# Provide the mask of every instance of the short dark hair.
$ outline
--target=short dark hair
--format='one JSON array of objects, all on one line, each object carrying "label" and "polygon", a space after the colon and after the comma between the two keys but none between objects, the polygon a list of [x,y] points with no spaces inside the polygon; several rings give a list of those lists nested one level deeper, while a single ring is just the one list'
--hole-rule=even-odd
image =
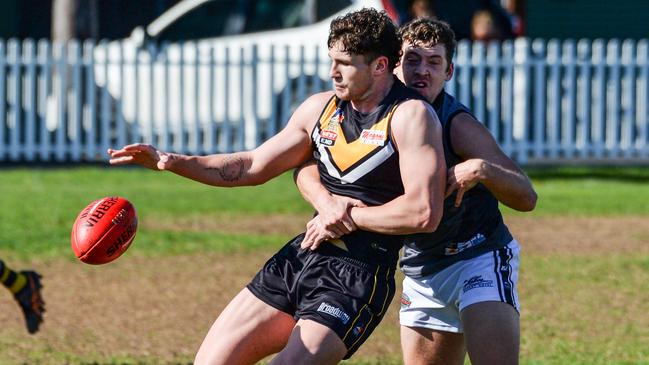
[{"label": "short dark hair", "polygon": [[388,66],[390,70],[394,69],[398,63],[401,55],[401,40],[399,36],[397,27],[385,11],[378,11],[372,8],[364,8],[360,10],[348,13],[346,15],[335,18],[331,23],[327,44],[330,49],[338,41],[342,42],[345,51],[350,54],[363,55],[368,63],[381,56],[387,57],[389,61]]},{"label": "short dark hair", "polygon": [[403,41],[408,42],[416,46],[432,46],[438,44],[442,44],[446,51],[446,57],[450,68],[454,56],[457,44],[454,33],[448,23],[436,19],[426,18],[420,18],[411,21],[403,25],[399,30],[399,34]]}]

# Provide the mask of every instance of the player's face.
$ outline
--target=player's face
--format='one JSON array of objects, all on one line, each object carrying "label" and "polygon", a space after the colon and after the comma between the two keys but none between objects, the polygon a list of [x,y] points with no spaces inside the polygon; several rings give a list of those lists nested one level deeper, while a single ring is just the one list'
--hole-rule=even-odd
[{"label": "player's face", "polygon": [[362,100],[367,96],[373,82],[371,68],[373,63],[367,64],[363,55],[353,55],[346,52],[340,42],[336,42],[333,47],[329,49],[329,56],[331,60],[331,64],[330,75],[333,81],[334,91],[336,96],[343,100]]},{"label": "player's face", "polygon": [[453,72],[453,65],[449,65],[446,59],[446,50],[442,44],[438,44],[431,46],[418,46],[414,45],[409,42],[404,42],[402,49],[403,53],[400,65],[396,70],[397,76],[408,86],[415,89],[421,94],[430,102],[434,101],[443,89],[446,81],[450,80]]}]

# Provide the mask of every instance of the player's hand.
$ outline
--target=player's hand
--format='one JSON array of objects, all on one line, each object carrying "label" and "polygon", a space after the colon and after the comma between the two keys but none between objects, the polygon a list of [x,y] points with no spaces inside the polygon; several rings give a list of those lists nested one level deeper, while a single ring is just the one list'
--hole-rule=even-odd
[{"label": "player's hand", "polygon": [[320,218],[320,222],[324,225],[324,229],[332,232],[339,237],[348,234],[357,229],[356,225],[350,216],[349,211],[351,207],[364,207],[366,206],[362,201],[348,197],[335,195],[332,194],[330,199],[325,204],[321,204],[318,208],[318,215]]},{"label": "player's hand", "polygon": [[469,159],[450,168],[447,173],[447,180],[445,198],[451,195],[455,191],[457,190],[456,198],[454,203],[455,207],[460,207],[464,193],[472,188],[480,182],[484,177],[485,162],[480,159]]},{"label": "player's hand", "polygon": [[301,244],[301,248],[314,250],[318,248],[321,243],[327,240],[338,238],[341,236],[327,229],[318,215],[309,221],[306,226],[307,227],[306,231],[305,236]]},{"label": "player's hand", "polygon": [[147,144],[138,143],[125,146],[121,149],[117,150],[111,149],[107,151],[111,158],[108,162],[112,165],[137,164],[153,170],[166,170],[168,164],[170,155],[158,150],[151,145]]}]

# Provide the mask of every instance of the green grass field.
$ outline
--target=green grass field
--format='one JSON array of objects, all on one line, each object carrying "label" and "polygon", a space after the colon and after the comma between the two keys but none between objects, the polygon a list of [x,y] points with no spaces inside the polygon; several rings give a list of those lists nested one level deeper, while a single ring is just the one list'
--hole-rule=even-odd
[{"label": "green grass field", "polygon": [[[262,186],[231,189],[219,189],[193,182],[168,173],[161,173],[135,168],[87,168],[49,169],[42,170],[16,169],[3,170],[0,185],[4,206],[13,208],[0,210],[0,219],[2,230],[0,234],[0,252],[24,258],[38,256],[68,256],[70,227],[76,216],[88,203],[105,196],[118,195],[129,199],[135,206],[139,217],[152,222],[170,223],[174,220],[210,219],[227,220],[242,216],[263,216],[267,214],[308,214],[310,208],[300,199],[288,173]],[[163,229],[139,233],[147,236],[148,245],[141,250],[143,254],[160,253],[172,254],[197,250],[218,250],[232,248],[255,248],[277,242],[277,237],[251,236],[245,233],[220,235],[214,232],[181,232]]]},{"label": "green grass field", "polygon": [[[237,188],[216,188],[196,183],[169,173],[160,173],[137,168],[78,167],[73,168],[33,169],[23,168],[2,170],[0,185],[5,209],[0,210],[0,253],[24,259],[36,256],[67,256],[70,227],[76,216],[88,203],[103,196],[118,195],[125,197],[134,204],[140,217],[145,217],[149,221],[169,222],[180,217],[185,220],[214,218],[215,222],[243,216],[262,217],[269,214],[308,214],[312,210],[300,197],[288,173],[261,186]],[[649,215],[649,168],[622,169],[565,168],[544,170],[529,170],[539,197],[537,207],[533,213],[519,213],[503,207],[504,215],[561,216],[602,216]],[[215,239],[214,232],[182,232],[161,229],[154,232],[144,232],[152,243],[139,249],[145,254],[166,252],[172,254],[197,250],[219,250],[231,248],[246,249],[275,244],[278,237],[265,235],[256,237],[244,234],[226,235],[229,240]]]},{"label": "green grass field", "polygon": [[[38,169],[6,168],[1,171],[0,188],[3,206],[0,210],[0,259],[27,264],[31,262],[74,261],[69,244],[70,228],[78,212],[91,201],[109,195],[123,195],[135,205],[141,223],[135,245],[128,252],[130,258],[200,254],[275,248],[297,232],[272,229],[265,233],[220,228],[238,221],[264,221],[268,216],[290,217],[307,216],[312,210],[300,197],[288,173],[262,186],[230,189],[211,187],[192,182],[171,174],[132,168],[75,167]],[[646,289],[649,278],[649,232],[648,228],[629,237],[636,251],[615,251],[614,243],[602,242],[602,247],[612,246],[611,250],[579,248],[545,250],[532,248],[525,253],[526,242],[521,242],[524,248],[521,272],[521,299],[523,303],[521,357],[521,364],[649,364],[649,319],[647,315],[649,294]],[[503,209],[506,217],[523,217],[531,226],[538,222],[582,219],[611,219],[620,222],[628,217],[649,225],[649,168],[555,168],[528,170],[539,196],[537,210],[525,214]],[[127,355],[123,357],[103,358],[101,364],[168,363],[168,358],[144,359]],[[356,357],[349,364],[399,364],[399,353],[384,358]],[[0,326],[0,364],[3,344],[11,343]],[[387,337],[398,345],[398,331],[390,329]],[[73,354],[57,353],[58,358],[78,358]],[[543,243],[544,234],[542,230],[534,241]]]}]

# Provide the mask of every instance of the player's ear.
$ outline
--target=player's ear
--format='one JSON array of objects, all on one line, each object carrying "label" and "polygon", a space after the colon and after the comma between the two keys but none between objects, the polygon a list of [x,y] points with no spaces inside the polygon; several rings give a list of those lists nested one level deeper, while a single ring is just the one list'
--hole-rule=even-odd
[{"label": "player's ear", "polygon": [[446,79],[446,81],[448,81],[452,78],[454,71],[454,64],[455,63],[451,62],[447,70]]},{"label": "player's ear", "polygon": [[389,72],[388,62],[389,64],[388,58],[384,56],[379,56],[374,62],[374,66],[373,71],[377,73],[378,74]]}]

